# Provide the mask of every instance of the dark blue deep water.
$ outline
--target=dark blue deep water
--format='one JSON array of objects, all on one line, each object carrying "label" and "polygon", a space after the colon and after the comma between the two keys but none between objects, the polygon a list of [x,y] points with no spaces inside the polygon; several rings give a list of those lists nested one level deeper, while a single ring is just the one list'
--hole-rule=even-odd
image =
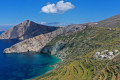
[{"label": "dark blue deep water", "polygon": [[3,50],[6,48],[7,48],[16,43],[20,41],[17,40],[0,40],[0,80],[23,80],[33,78],[44,74],[49,71],[53,69],[55,67],[50,67],[50,65],[52,65],[60,61],[59,59],[54,56],[49,55],[37,54],[3,54]]}]

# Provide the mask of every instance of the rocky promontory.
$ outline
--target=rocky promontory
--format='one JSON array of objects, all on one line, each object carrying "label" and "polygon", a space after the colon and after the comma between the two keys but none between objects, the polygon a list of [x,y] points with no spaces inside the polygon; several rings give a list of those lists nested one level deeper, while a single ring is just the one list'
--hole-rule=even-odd
[{"label": "rocky promontory", "polygon": [[74,25],[70,25],[66,27],[57,29],[56,31],[51,32],[44,34],[42,34],[38,36],[28,39],[25,40],[21,42],[16,44],[11,47],[4,50],[4,53],[17,53],[32,52],[40,52],[43,47],[54,38],[59,35],[61,34],[65,34],[65,35],[70,33],[77,32],[84,30],[86,27],[85,25],[77,24],[72,24]]},{"label": "rocky promontory", "polygon": [[49,26],[42,25],[29,20],[27,20],[19,24],[8,30],[0,35],[0,39],[26,39],[31,38],[37,36],[41,34],[43,34],[54,31],[54,30],[59,29],[57,27]]}]

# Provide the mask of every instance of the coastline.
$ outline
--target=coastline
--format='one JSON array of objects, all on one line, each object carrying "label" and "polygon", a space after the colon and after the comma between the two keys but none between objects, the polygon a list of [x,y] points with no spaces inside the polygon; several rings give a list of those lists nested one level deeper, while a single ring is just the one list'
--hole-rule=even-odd
[{"label": "coastline", "polygon": [[[57,59],[59,60],[57,62],[52,64],[53,65],[48,65],[50,66],[48,67],[53,69],[49,70],[42,74],[38,76],[28,79],[23,79],[26,80],[33,80],[38,77],[42,76],[48,73],[53,71],[53,70],[59,66],[58,64],[62,62],[63,59],[58,57],[54,55],[51,55],[51,56],[56,58]],[[47,53],[47,55],[48,55],[48,54]]]}]

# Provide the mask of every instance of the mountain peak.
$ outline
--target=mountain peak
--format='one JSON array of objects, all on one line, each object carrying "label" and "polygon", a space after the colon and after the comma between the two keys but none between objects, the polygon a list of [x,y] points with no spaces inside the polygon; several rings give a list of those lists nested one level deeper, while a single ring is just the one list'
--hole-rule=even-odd
[{"label": "mountain peak", "polygon": [[25,20],[26,21],[23,21],[27,23],[32,21],[28,20]]},{"label": "mountain peak", "polygon": [[27,20],[26,20],[22,23],[29,23],[33,21]]},{"label": "mountain peak", "polygon": [[30,26],[32,24],[38,24],[34,22],[29,20],[25,20],[25,21],[20,24],[22,25],[26,25]]}]

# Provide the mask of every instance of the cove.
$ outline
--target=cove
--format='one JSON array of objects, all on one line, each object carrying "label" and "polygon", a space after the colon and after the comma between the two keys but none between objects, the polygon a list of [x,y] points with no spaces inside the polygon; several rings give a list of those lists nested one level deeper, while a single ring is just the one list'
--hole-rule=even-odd
[{"label": "cove", "polygon": [[60,61],[61,60],[56,57],[51,55],[43,54],[3,54],[3,50],[6,48],[10,47],[10,46],[15,44],[16,43],[20,41],[18,40],[0,40],[0,80],[24,80],[29,79],[42,75],[51,70],[55,68],[54,67],[50,67],[50,65],[53,65]]}]

